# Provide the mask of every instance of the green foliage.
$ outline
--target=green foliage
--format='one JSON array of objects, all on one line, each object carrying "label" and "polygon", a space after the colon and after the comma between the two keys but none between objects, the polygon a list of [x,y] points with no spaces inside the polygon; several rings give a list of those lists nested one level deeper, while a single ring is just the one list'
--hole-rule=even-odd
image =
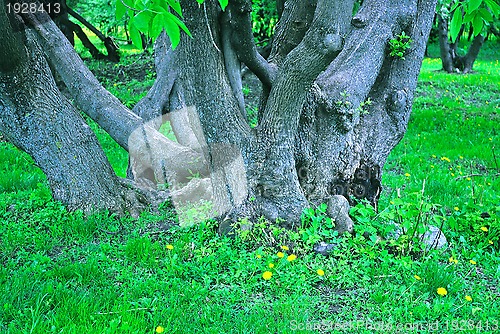
[{"label": "green foliage", "polygon": [[337,237],[338,233],[332,229],[336,226],[335,225],[331,218],[327,214],[327,205],[324,203],[315,208],[312,207],[304,209],[301,218],[301,230],[300,232],[302,241],[311,246],[319,242],[319,241],[330,242]]},{"label": "green foliage", "polygon": [[[191,33],[182,20],[183,18],[182,11],[179,0],[149,0],[145,1],[139,0],[116,0],[116,17],[119,19],[126,15],[129,17],[128,24],[131,40],[137,48],[143,48],[142,44],[141,33],[150,36],[154,41],[158,37],[164,29],[172,44],[174,50],[180,42],[181,34],[181,30],[191,37]],[[228,0],[219,0],[222,9],[224,10],[228,4]],[[198,4],[202,4],[205,0],[197,0]]]},{"label": "green foliage", "polygon": [[412,39],[409,37],[403,30],[400,35],[397,35],[397,37],[390,40],[389,43],[390,56],[399,58],[404,60],[405,58],[404,56],[407,50],[411,48]]},{"label": "green foliage", "polygon": [[270,40],[274,33],[275,28],[278,20],[278,15],[276,7],[276,0],[252,0],[252,26],[253,32],[257,45],[262,45],[266,44]]},{"label": "green foliage", "polygon": [[358,108],[357,107],[358,112],[362,115],[366,115],[369,114],[368,108],[372,103],[372,101],[369,96],[368,99],[365,101],[361,102]]},{"label": "green foliage", "polygon": [[477,36],[483,32],[483,28],[488,26],[494,23],[495,19],[500,13],[500,5],[494,0],[474,0],[460,1],[452,0],[453,1],[446,0],[442,1],[439,1],[437,11],[445,18],[451,18],[449,26],[449,30],[452,42],[455,42],[463,26],[467,29],[471,31],[473,36]]},{"label": "green foliage", "polygon": [[[138,48],[142,48],[142,42],[140,33],[147,34],[155,40],[160,34],[164,28],[172,44],[172,48],[175,49],[180,41],[181,29],[191,37],[189,30],[181,20],[182,16],[182,11],[178,0],[152,0],[145,3],[140,0],[116,0],[116,15],[117,19],[121,19],[125,15],[129,15],[128,27],[133,44]],[[176,14],[171,13],[172,9]]]},{"label": "green foliage", "polygon": [[88,21],[90,22],[106,35],[119,33],[118,27],[123,24],[124,20],[120,17],[117,19],[115,15],[114,2],[113,0],[87,0],[83,1],[79,0],[68,1],[68,6],[74,9]]}]

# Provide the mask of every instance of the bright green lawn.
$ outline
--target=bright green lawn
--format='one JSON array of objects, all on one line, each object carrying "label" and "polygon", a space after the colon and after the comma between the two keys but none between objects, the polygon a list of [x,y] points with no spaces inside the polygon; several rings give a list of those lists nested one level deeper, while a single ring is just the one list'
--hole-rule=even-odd
[{"label": "bright green lawn", "polygon": [[[357,212],[358,230],[382,230],[384,217],[400,218],[407,226],[413,226],[420,207],[425,212],[420,220],[441,224],[450,242],[449,250],[422,253],[403,241],[393,243],[362,238],[339,238],[305,220],[303,232],[288,232],[263,224],[233,240],[217,236],[211,222],[186,229],[168,227],[176,218],[167,204],[157,216],[145,213],[138,219],[109,217],[103,214],[84,219],[80,213],[69,213],[60,205],[52,201],[44,177],[28,157],[5,142],[0,145],[0,333],[154,333],[156,326],[165,327],[165,333],[288,333],[295,329],[328,329],[332,326],[351,326],[352,332],[371,332],[397,325],[404,326],[410,332],[426,332],[426,326],[444,333],[483,331],[493,333],[500,317],[499,279],[500,275],[500,207],[498,171],[500,152],[495,148],[497,162],[493,157],[493,147],[499,144],[500,66],[496,59],[476,63],[477,73],[463,76],[441,74],[439,60],[426,58],[407,135],[390,156],[383,179],[385,189],[380,205],[383,215],[375,217],[363,207]],[[126,154],[94,126],[115,169],[123,176],[126,163]],[[311,252],[312,243],[320,238],[339,244],[331,257],[324,257]],[[415,193],[421,190],[425,179],[424,203]],[[274,273],[268,282],[261,277],[266,270]],[[447,288],[446,297],[436,294],[439,287]],[[287,255],[297,254],[297,259],[288,262]],[[116,87],[112,81],[104,84],[110,89]],[[481,219],[480,213],[488,213],[491,218]],[[281,260],[277,255],[280,250],[286,254]],[[324,270],[325,276],[318,275],[317,269]]]}]

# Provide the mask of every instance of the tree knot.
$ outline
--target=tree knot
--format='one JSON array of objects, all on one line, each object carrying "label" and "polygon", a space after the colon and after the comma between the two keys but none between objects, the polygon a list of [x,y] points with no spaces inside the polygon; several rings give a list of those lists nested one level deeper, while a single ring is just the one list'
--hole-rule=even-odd
[{"label": "tree knot", "polygon": [[342,36],[338,35],[340,34],[328,34],[324,37],[323,42],[324,49],[325,53],[327,53],[336,52],[341,50],[343,46],[343,41],[344,43]]},{"label": "tree knot", "polygon": [[367,25],[368,21],[367,18],[361,15],[356,15],[351,21],[351,23],[354,27],[359,28],[363,28]]},{"label": "tree knot", "polygon": [[387,106],[389,110],[394,111],[392,112],[400,111],[404,110],[407,104],[407,93],[405,89],[403,89],[399,90],[393,91],[388,100]]}]

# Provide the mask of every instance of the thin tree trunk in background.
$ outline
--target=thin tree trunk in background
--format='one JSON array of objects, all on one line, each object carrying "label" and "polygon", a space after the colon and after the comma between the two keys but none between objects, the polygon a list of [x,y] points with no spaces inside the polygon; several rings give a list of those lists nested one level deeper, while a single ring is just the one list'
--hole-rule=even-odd
[{"label": "thin tree trunk in background", "polygon": [[446,20],[440,15],[438,15],[438,24],[439,36],[440,54],[443,68],[446,72],[450,73],[454,72],[453,62],[451,56],[450,50],[450,46],[448,40],[448,24]]},{"label": "thin tree trunk in background", "polygon": [[[448,35],[448,22],[441,15],[437,15],[438,17],[439,42],[440,48],[440,54],[443,68],[446,72],[451,73],[460,72],[465,74],[470,72],[484,42],[485,37],[480,34],[475,37],[472,42],[466,55],[464,56],[459,55],[458,51],[458,47],[461,38],[464,32],[465,26],[461,27],[455,42],[450,43]],[[472,29],[469,34],[469,40],[472,33]]]},{"label": "thin tree trunk in background", "polygon": [[104,36],[101,32],[81,16],[72,9],[68,7],[67,8],[68,13],[80,22],[97,36],[104,44],[108,54],[105,58],[114,62],[118,62],[119,60],[118,47],[114,42],[112,38]]},{"label": "thin tree trunk in background", "polygon": [[477,35],[474,39],[467,53],[463,58],[463,65],[464,63],[463,73],[468,73],[472,70],[473,66],[474,63],[477,58],[485,39],[483,35]]}]

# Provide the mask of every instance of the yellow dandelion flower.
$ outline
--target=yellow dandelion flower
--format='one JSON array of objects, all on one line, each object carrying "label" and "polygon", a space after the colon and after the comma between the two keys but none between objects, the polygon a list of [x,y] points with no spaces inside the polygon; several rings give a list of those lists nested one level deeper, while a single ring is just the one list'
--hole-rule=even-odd
[{"label": "yellow dandelion flower", "polygon": [[437,158],[437,156],[433,154],[432,157],[433,158]]},{"label": "yellow dandelion flower", "polygon": [[471,181],[471,178],[469,177],[466,178],[467,181]]},{"label": "yellow dandelion flower", "polygon": [[472,301],[472,297],[468,295],[465,296],[466,301],[471,302]]},{"label": "yellow dandelion flower", "polygon": [[288,256],[287,259],[289,262],[294,261],[297,257],[296,255],[292,254]]},{"label": "yellow dandelion flower", "polygon": [[325,273],[322,269],[318,269],[317,272],[318,275],[320,276],[324,276],[325,274]]},{"label": "yellow dandelion flower", "polygon": [[269,271],[265,271],[262,275],[262,278],[265,280],[270,280],[273,274],[271,274],[273,273]]},{"label": "yellow dandelion flower", "polygon": [[493,245],[493,241],[491,240],[490,240],[487,242],[491,245]]},{"label": "yellow dandelion flower", "polygon": [[421,280],[421,277],[417,275],[414,275],[414,278],[417,280]]},{"label": "yellow dandelion flower", "polygon": [[258,254],[257,253],[256,258],[261,259],[262,257],[262,255]]},{"label": "yellow dandelion flower", "polygon": [[454,177],[456,175],[453,173],[451,173],[451,176]]},{"label": "yellow dandelion flower", "polygon": [[441,160],[444,161],[451,162],[451,160],[449,158],[445,157],[441,157]]},{"label": "yellow dandelion flower", "polygon": [[464,157],[463,156],[459,156],[460,159],[464,159]]},{"label": "yellow dandelion flower", "polygon": [[488,228],[484,226],[483,225],[480,229],[485,232],[488,232]]},{"label": "yellow dandelion flower", "polygon": [[167,247],[166,248],[169,250],[173,250],[174,249],[173,245],[169,244],[165,246]]},{"label": "yellow dandelion flower", "polygon": [[452,262],[454,262],[454,258],[452,257],[450,257],[449,260],[450,264]]},{"label": "yellow dandelion flower", "polygon": [[458,207],[454,207],[455,212],[456,211],[459,211],[459,208]]},{"label": "yellow dandelion flower", "polygon": [[278,258],[283,258],[285,256],[283,252],[278,252],[277,254]]},{"label": "yellow dandelion flower", "polygon": [[473,265],[476,265],[478,263],[476,261],[472,260],[468,261]]},{"label": "yellow dandelion flower", "polygon": [[448,169],[451,171],[454,169],[451,167]]},{"label": "yellow dandelion flower", "polygon": [[280,249],[287,251],[289,250],[289,247],[285,245],[284,245],[280,247],[282,248]]},{"label": "yellow dandelion flower", "polygon": [[275,265],[273,263],[269,263],[268,266],[270,268],[274,268]]},{"label": "yellow dandelion flower", "polygon": [[410,174],[408,173],[403,174],[407,177],[410,177]]},{"label": "yellow dandelion flower", "polygon": [[443,296],[447,295],[447,290],[444,288],[443,287],[439,287],[437,290],[437,293],[441,296]]},{"label": "yellow dandelion flower", "polygon": [[157,326],[155,330],[156,333],[163,333],[164,331],[164,327],[161,326]]}]

